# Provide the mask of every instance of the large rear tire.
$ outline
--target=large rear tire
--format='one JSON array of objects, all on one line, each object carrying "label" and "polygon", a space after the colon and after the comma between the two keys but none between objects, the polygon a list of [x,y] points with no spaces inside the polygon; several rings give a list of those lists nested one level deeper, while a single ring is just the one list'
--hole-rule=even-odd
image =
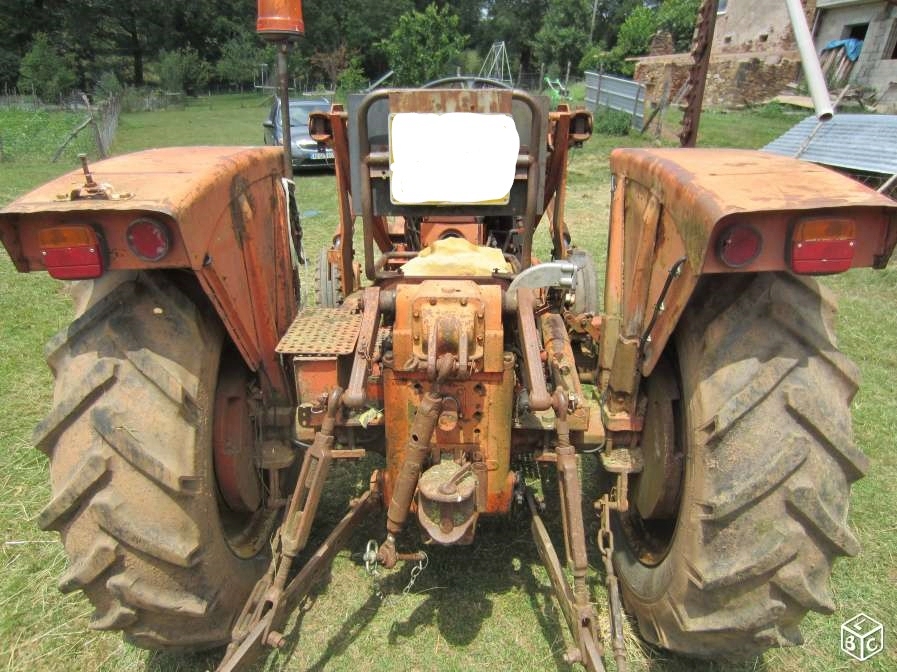
[{"label": "large rear tire", "polygon": [[708,278],[700,287],[681,321],[670,361],[678,363],[678,394],[667,392],[665,401],[649,401],[649,412],[680,417],[675,436],[645,448],[678,452],[669,459],[648,458],[645,463],[668,469],[667,478],[682,463],[681,495],[665,505],[657,495],[639,500],[639,485],[658,481],[645,474],[634,479],[632,501],[662,502],[644,519],[636,507],[616,521],[618,543],[615,559],[627,608],[637,617],[642,637],[655,645],[694,656],[740,658],[758,655],[769,647],[802,643],[799,624],[809,610],[829,614],[835,609],[827,583],[836,557],[857,554],[859,545],[847,522],[850,483],[864,475],[868,459],[853,445],[849,405],[858,385],[855,366],[836,349],[832,326],[835,308],[816,283],[783,273]]},{"label": "large rear tire", "polygon": [[49,456],[53,497],[38,518],[42,528],[60,531],[71,564],[58,583],[63,592],[81,589],[96,608],[89,627],[99,630],[121,630],[128,641],[152,649],[203,649],[228,642],[232,623],[267,563],[260,551],[263,525],[259,515],[229,513],[217,490],[212,457],[213,408],[224,334],[212,310],[203,311],[173,284],[158,276],[134,275],[75,285],[76,320],[47,344],[47,360],[56,377],[53,409],[35,430],[35,445]]}]

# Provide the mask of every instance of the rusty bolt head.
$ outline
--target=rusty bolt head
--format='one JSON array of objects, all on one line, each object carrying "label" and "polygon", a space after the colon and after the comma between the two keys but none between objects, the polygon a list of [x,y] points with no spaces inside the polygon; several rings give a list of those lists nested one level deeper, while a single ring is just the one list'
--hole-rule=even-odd
[{"label": "rusty bolt head", "polygon": [[468,301],[467,297],[461,297],[460,300],[460,305],[462,306],[466,306],[468,302]]},{"label": "rusty bolt head", "polygon": [[434,297],[430,297],[429,301],[430,305],[436,305],[437,301],[438,300]]}]

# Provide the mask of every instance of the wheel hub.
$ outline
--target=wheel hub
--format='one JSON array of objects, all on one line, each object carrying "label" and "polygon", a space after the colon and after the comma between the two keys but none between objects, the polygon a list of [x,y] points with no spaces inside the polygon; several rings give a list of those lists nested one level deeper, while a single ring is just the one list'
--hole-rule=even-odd
[{"label": "wheel hub", "polygon": [[642,438],[642,449],[645,467],[633,485],[634,494],[633,499],[639,514],[645,520],[673,518],[677,515],[683,463],[676,423],[674,405],[680,396],[671,368],[666,362],[660,362],[647,383],[647,405],[645,422]]},{"label": "wheel hub", "polygon": [[262,502],[262,492],[256,457],[256,444],[254,428],[252,423],[246,378],[241,371],[225,369],[221,374],[216,392],[213,435],[213,448],[215,475],[222,498],[232,511],[249,512],[258,510]]}]

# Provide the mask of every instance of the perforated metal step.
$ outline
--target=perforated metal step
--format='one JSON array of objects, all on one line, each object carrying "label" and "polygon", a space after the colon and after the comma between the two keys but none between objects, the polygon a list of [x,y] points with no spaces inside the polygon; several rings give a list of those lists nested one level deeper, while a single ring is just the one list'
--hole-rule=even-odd
[{"label": "perforated metal step", "polygon": [[297,316],[292,324],[277,346],[275,351],[282,354],[291,354],[299,356],[333,356],[350,354],[354,352],[362,318],[361,314],[335,308],[310,307],[302,310]]}]

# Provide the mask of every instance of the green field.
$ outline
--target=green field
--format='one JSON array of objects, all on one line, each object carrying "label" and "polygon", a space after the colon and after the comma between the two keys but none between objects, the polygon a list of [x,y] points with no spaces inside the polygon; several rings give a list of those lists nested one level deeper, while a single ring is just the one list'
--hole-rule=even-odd
[{"label": "green field", "polygon": [[[260,670],[565,670],[566,628],[530,538],[526,519],[482,523],[474,547],[433,549],[430,563],[408,595],[402,595],[411,567],[383,573],[379,587],[386,596],[381,600],[360,559],[367,538],[382,536],[381,524],[370,524],[337,559],[329,579],[292,619],[286,650],[270,656]],[[89,631],[90,604],[78,594],[60,595],[55,582],[67,564],[57,535],[39,531],[34,519],[49,498],[46,458],[31,447],[31,429],[49,409],[53,383],[42,357],[43,344],[70,321],[72,312],[65,286],[42,275],[17,275],[4,252],[0,257],[0,524],[2,528],[0,592],[0,670],[100,670],[201,671],[215,667],[215,655],[183,657],[142,651],[123,643],[118,635]],[[628,623],[630,668],[635,671],[754,671],[817,672],[854,669],[883,671],[897,669],[897,645],[886,641],[897,629],[897,525],[894,521],[893,484],[897,478],[897,268],[855,271],[824,281],[840,299],[839,344],[862,370],[862,385],[853,407],[856,442],[871,458],[870,474],[854,486],[851,519],[864,549],[858,558],[837,563],[832,581],[837,612],[830,616],[811,615],[804,623],[805,646],[769,652],[764,657],[738,665],[688,660],[643,645]],[[114,148],[116,154],[159,145],[259,144],[267,100],[248,95],[194,99],[184,109],[123,115]],[[608,153],[616,144],[650,144],[650,139],[596,137],[571,157],[568,222],[575,241],[603,260],[609,201]],[[72,154],[56,165],[48,157],[80,117],[60,121],[54,135],[34,137],[0,163],[0,206],[48,178],[75,167]],[[704,144],[758,147],[800,119],[774,110],[707,114],[702,123]],[[301,175],[297,186],[308,254],[314,260],[336,225],[336,205],[331,174]],[[861,611],[885,624],[886,652],[858,665],[839,651],[839,625]],[[364,486],[365,471],[335,467],[337,490],[322,513],[321,529],[340,515],[347,498]],[[592,544],[592,592],[603,618],[606,611],[599,557]],[[594,461],[584,459],[588,496],[597,493]],[[29,121],[0,111],[2,134]],[[547,246],[543,236],[536,252],[544,258]]]}]

